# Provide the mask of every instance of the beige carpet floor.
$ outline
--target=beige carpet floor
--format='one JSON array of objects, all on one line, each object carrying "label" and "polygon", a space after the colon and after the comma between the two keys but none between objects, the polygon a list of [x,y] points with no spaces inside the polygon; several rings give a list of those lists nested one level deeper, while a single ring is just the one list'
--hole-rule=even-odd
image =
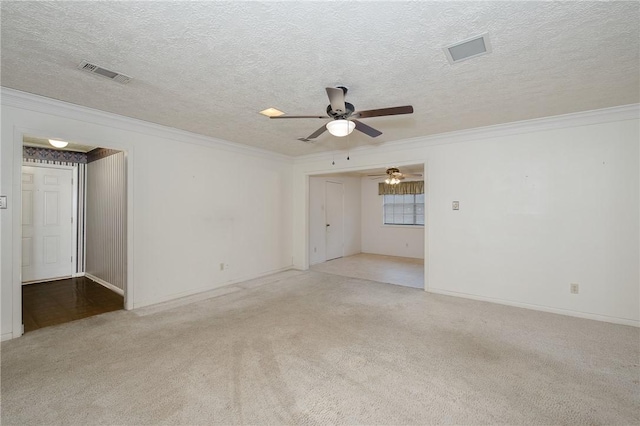
[{"label": "beige carpet floor", "polygon": [[185,424],[585,424],[627,425],[640,423],[639,362],[640,331],[635,328],[426,293],[416,289],[317,272],[291,271],[213,292],[205,300],[189,299],[130,312],[120,311],[28,333],[21,338],[1,344],[2,425]]}]

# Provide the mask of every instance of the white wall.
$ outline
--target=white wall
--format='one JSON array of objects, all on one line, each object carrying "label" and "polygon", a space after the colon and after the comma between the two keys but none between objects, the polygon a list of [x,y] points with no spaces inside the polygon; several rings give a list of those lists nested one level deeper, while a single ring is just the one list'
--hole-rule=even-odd
[{"label": "white wall", "polygon": [[362,218],[362,245],[361,252],[367,253],[415,258],[424,258],[424,226],[383,225],[383,196],[377,194],[379,181],[364,177],[361,180]]},{"label": "white wall", "polygon": [[[427,201],[427,223],[425,239],[426,273],[425,286],[427,291],[474,298],[543,310],[640,326],[640,224],[639,127],[638,106],[634,105],[437,136],[352,151],[350,162],[336,161],[335,171],[380,167],[392,163],[399,166],[425,161]],[[298,268],[306,268],[305,175],[325,172],[332,156],[316,155],[296,159],[294,166],[294,262]],[[580,295],[569,294],[570,283],[580,284]],[[460,200],[460,211],[452,211],[451,203]]]},{"label": "white wall", "polygon": [[329,177],[309,177],[309,251],[310,265],[326,261],[326,230],[325,207],[326,181],[343,183],[344,195],[344,256],[349,256],[361,252],[361,181],[360,177],[336,176]]},{"label": "white wall", "polygon": [[[18,337],[20,331],[19,294],[14,289],[20,281],[20,234],[14,230],[20,219],[20,167],[22,159],[21,141],[23,133],[46,137],[54,136],[88,145],[119,149],[127,152],[129,269],[128,273],[129,309],[219,287],[231,282],[257,276],[290,267],[292,262],[291,207],[291,158],[121,117],[17,92],[2,89],[1,193],[8,196],[9,210],[0,210],[2,222],[1,280],[2,338]],[[219,263],[228,263],[230,268],[220,272]]]}]

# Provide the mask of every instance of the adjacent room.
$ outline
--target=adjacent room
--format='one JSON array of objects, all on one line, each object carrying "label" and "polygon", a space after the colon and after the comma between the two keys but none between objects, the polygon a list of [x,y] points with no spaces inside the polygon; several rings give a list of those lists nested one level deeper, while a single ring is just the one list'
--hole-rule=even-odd
[{"label": "adjacent room", "polygon": [[424,289],[425,239],[424,235],[425,221],[425,190],[422,165],[407,165],[401,167],[402,171],[395,167],[364,170],[345,173],[311,176],[309,182],[309,256],[311,270]]},{"label": "adjacent room", "polygon": [[640,3],[636,1],[585,2],[391,2],[252,1],[74,2],[4,1],[0,5],[0,251],[1,423],[6,424],[132,425],[287,424],[640,424]]}]

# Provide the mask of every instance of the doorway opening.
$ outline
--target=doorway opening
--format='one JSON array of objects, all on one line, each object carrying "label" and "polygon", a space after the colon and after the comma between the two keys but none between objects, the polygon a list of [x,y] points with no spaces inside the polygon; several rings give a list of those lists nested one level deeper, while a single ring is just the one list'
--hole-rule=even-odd
[{"label": "doorway opening", "polygon": [[[426,243],[425,226],[427,219],[425,205],[428,195],[424,189],[424,164],[401,166],[400,170],[404,175],[400,177],[400,183],[415,182],[409,185],[401,185],[403,190],[384,188],[385,173],[387,169],[383,167],[339,173],[314,175],[309,177],[309,245],[308,249],[310,269],[317,271],[416,288],[425,288]],[[336,238],[337,231],[333,223],[339,224],[340,238]],[[343,247],[337,248],[340,241]]]},{"label": "doorway opening", "polygon": [[124,308],[127,271],[127,257],[126,160],[124,152],[115,150],[70,143],[63,147],[54,147],[47,139],[24,135],[23,140],[22,192],[22,272],[21,276],[22,316],[24,332]]}]

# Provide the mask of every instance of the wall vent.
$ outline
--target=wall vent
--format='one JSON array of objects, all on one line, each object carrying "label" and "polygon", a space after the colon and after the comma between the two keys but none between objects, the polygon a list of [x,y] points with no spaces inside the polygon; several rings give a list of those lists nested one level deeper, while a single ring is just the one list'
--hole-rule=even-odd
[{"label": "wall vent", "polygon": [[449,62],[452,64],[468,59],[470,59],[485,54],[490,53],[492,50],[488,35],[488,33],[480,35],[444,47],[443,50]]},{"label": "wall vent", "polygon": [[125,84],[130,82],[132,78],[123,74],[108,70],[97,65],[90,63],[86,61],[83,61],[78,65],[78,69],[105,77],[120,83]]}]

